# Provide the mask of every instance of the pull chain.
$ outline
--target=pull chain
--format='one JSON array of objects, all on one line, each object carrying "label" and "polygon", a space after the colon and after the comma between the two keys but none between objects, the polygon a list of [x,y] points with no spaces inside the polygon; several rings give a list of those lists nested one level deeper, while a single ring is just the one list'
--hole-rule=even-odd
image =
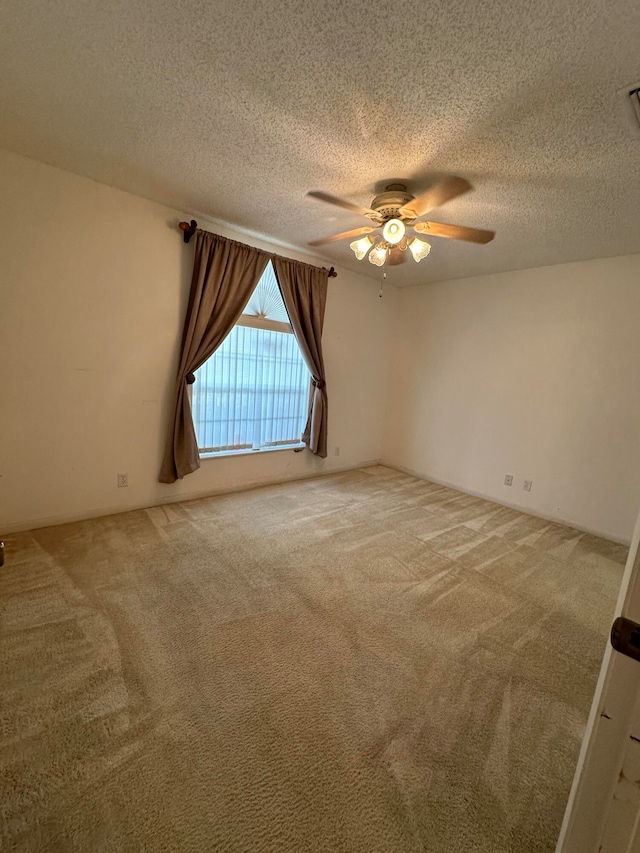
[{"label": "pull chain", "polygon": [[387,274],[384,270],[383,275],[381,281],[379,294],[379,298],[382,298],[383,292],[383,287],[385,280],[386,282]]}]

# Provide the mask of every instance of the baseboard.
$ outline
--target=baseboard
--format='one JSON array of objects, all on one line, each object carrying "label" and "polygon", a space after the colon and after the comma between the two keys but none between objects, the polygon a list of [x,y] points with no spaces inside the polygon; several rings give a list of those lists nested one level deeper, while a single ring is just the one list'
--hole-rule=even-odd
[{"label": "baseboard", "polygon": [[489,501],[497,505],[516,510],[523,513],[549,522],[563,525],[628,547],[631,540],[620,539],[604,532],[586,527],[563,517],[531,512],[528,508],[524,508],[520,505],[497,499],[491,495],[461,487],[460,485],[436,478],[410,468],[382,460],[379,464],[397,471],[411,475],[423,480],[447,487],[468,495]]},{"label": "baseboard", "polygon": [[201,498],[233,493],[295,481],[316,479],[380,464],[380,459],[375,459],[320,472],[307,472],[279,478],[261,478],[235,486],[230,486],[218,489],[210,489],[172,495],[162,498],[156,497],[151,500],[126,506],[108,507],[101,507],[86,511],[59,515],[5,525],[0,532],[2,536],[53,526],[139,510],[167,504],[185,502]]}]

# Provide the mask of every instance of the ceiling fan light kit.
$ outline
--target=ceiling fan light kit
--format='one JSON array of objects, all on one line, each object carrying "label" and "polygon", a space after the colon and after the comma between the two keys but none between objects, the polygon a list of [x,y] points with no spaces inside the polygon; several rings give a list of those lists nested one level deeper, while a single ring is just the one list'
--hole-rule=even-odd
[{"label": "ceiling fan light kit", "polygon": [[368,251],[373,245],[374,241],[368,236],[366,236],[349,244],[351,249],[352,249],[358,260],[363,260]]},{"label": "ceiling fan light kit", "polygon": [[381,244],[381,245],[376,246],[370,251],[369,256],[369,261],[373,264],[377,266],[383,266],[387,258],[387,249],[385,245]]},{"label": "ceiling fan light kit", "polygon": [[415,261],[419,262],[429,254],[431,250],[431,244],[416,237],[409,243],[409,248]]},{"label": "ceiling fan light kit", "polygon": [[384,240],[375,243],[369,236],[349,245],[354,252],[358,260],[362,260],[367,253],[369,261],[376,266],[382,266],[386,261],[394,265],[405,261],[401,254],[409,249],[415,261],[419,262],[429,254],[431,247],[429,243],[416,237],[410,240],[402,238],[396,243]]},{"label": "ceiling fan light kit", "polygon": [[393,244],[399,244],[405,234],[405,226],[401,219],[393,218],[387,221],[383,229],[383,236],[386,242]]},{"label": "ceiling fan light kit", "polygon": [[307,194],[319,200],[365,216],[370,219],[372,225],[313,241],[309,245],[318,246],[348,238],[358,238],[349,244],[358,260],[363,260],[367,255],[370,262],[379,267],[387,262],[392,265],[404,263],[407,248],[417,263],[429,254],[431,245],[413,234],[408,234],[406,229],[412,229],[417,234],[431,234],[435,236],[481,244],[489,243],[496,234],[491,231],[422,220],[425,214],[470,190],[471,186],[465,179],[453,176],[436,184],[417,197],[411,195],[404,184],[391,184],[386,187],[386,191],[373,199],[369,209],[320,191],[315,191]]}]

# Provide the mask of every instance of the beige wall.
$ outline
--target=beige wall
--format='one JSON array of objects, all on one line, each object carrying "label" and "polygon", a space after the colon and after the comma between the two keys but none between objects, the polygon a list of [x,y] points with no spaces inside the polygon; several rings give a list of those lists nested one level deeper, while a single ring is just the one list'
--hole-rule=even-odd
[{"label": "beige wall", "polygon": [[[390,352],[394,290],[390,287],[381,301],[376,283],[348,271],[330,280],[324,340],[330,402],[329,459],[319,461],[308,453],[278,452],[203,460],[201,470],[172,486],[157,483],[189,280],[190,249],[185,247],[175,225],[184,214],[60,170],[0,150],[0,268],[2,300],[0,330],[0,532],[170,500],[179,495],[196,495],[345,468],[380,459]],[[211,229],[260,246],[265,244],[212,225]],[[117,472],[128,472],[129,488],[116,488]],[[296,253],[271,247],[291,257]]]},{"label": "beige wall", "polygon": [[[203,461],[201,470],[170,487],[157,482],[188,285],[191,255],[175,228],[180,212],[0,150],[0,394],[0,532],[175,499],[345,468],[380,459],[453,486],[627,541],[640,500],[640,394],[637,377],[640,363],[640,255],[459,280],[397,291],[389,286],[380,301],[376,282],[344,270],[330,284],[324,337],[330,396],[330,457],[323,461],[289,451]],[[257,245],[269,246],[203,220],[203,226]],[[130,487],[117,489],[116,473],[128,472]],[[524,477],[534,480],[530,495],[521,489]],[[515,475],[511,489],[502,485],[505,472]]]},{"label": "beige wall", "polygon": [[[392,374],[389,419],[383,459],[433,479],[548,517],[562,519],[619,540],[629,540],[640,501],[640,254],[487,276],[401,290],[398,320],[398,344]],[[502,485],[506,472],[515,476],[512,488]],[[524,478],[534,480],[531,494],[522,490]]]}]

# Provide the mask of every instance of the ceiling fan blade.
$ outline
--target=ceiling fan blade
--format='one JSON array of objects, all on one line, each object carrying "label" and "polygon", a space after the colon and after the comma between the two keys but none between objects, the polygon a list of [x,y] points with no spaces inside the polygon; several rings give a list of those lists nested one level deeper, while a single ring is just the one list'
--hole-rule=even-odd
[{"label": "ceiling fan blade", "polygon": [[421,234],[426,234],[439,237],[461,240],[478,244],[486,244],[493,240],[495,232],[491,231],[437,222],[425,221],[417,222],[413,225],[414,230]]},{"label": "ceiling fan blade", "polygon": [[390,266],[394,265],[398,265],[404,263],[407,259],[407,252],[402,250],[399,248],[393,248],[388,251],[387,262]]},{"label": "ceiling fan blade", "polygon": [[324,202],[365,216],[375,215],[375,211],[369,208],[362,207],[349,201],[321,191],[309,191],[307,195]]},{"label": "ceiling fan blade", "polygon": [[435,185],[400,208],[399,212],[402,216],[417,218],[423,215],[470,190],[471,184],[463,178],[453,176]]},{"label": "ceiling fan blade", "polygon": [[377,229],[372,226],[365,226],[363,227],[340,233],[334,235],[309,242],[307,245],[314,247],[346,239],[360,237],[372,232]]}]

